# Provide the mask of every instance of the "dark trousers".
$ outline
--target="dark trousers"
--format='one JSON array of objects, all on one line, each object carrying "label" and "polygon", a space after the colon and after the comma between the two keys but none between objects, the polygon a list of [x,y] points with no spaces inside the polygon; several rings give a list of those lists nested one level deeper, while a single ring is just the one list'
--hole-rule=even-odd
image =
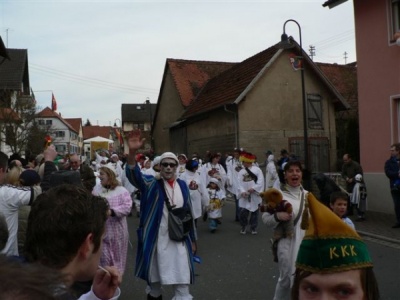
[{"label": "dark trousers", "polygon": [[399,224],[400,224],[400,191],[398,190],[393,190],[395,189],[391,190],[392,200],[393,198],[394,207],[396,218],[396,223]]},{"label": "dark trousers", "polygon": [[[244,229],[248,226],[246,225],[250,225],[250,229],[255,231],[257,229],[258,223],[258,210],[251,212],[248,210],[244,208],[241,208],[240,213],[240,223],[242,227],[242,229]],[[249,218],[249,213],[250,215],[250,221]]]},{"label": "dark trousers", "polygon": [[240,219],[240,212],[241,208],[239,206],[239,201],[237,197],[235,196],[237,195],[232,194],[234,198],[235,204],[235,221],[239,221]]}]

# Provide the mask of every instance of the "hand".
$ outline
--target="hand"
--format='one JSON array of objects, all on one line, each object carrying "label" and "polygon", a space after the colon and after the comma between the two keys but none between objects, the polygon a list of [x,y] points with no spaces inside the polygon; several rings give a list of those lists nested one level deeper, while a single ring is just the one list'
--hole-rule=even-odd
[{"label": "hand", "polygon": [[252,188],[251,187],[248,191],[249,194],[250,192],[250,194],[255,192],[256,191]]},{"label": "hand", "polygon": [[103,299],[109,299],[113,297],[117,289],[121,283],[121,277],[118,270],[114,267],[107,266],[109,267],[104,267],[108,272],[103,271],[105,270],[99,269],[97,270],[94,279],[92,288],[94,293],[98,298]]},{"label": "hand", "polygon": [[57,157],[57,153],[55,149],[54,145],[49,145],[43,153],[45,162],[46,161],[55,161],[53,160]]},{"label": "hand", "polygon": [[292,215],[288,213],[284,212],[277,212],[276,215],[278,219],[278,220],[283,221],[287,221],[291,219],[292,217]]},{"label": "hand", "polygon": [[192,242],[192,253],[195,254],[196,254],[197,248],[196,242]]},{"label": "hand", "polygon": [[142,147],[145,140],[145,138],[141,138],[141,133],[140,129],[135,129],[133,130],[127,134],[127,138],[128,148],[131,150],[136,150]]},{"label": "hand", "polygon": [[250,195],[246,192],[242,192],[244,193],[241,193],[241,196],[244,198],[246,198]]}]

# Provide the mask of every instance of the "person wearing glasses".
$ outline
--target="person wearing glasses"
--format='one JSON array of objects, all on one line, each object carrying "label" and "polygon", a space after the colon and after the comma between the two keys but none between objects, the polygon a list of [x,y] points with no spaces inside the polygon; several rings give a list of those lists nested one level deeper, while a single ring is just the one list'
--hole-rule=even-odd
[{"label": "person wearing glasses", "polygon": [[69,166],[68,170],[79,171],[83,186],[91,193],[93,189],[96,184],[96,177],[93,170],[87,165],[86,164],[82,164],[80,159],[78,155],[76,154],[72,154],[69,159]]},{"label": "person wearing glasses", "polygon": [[137,231],[138,240],[135,275],[140,278],[147,281],[147,299],[162,299],[162,285],[168,285],[172,287],[174,292],[174,299],[194,299],[189,291],[189,285],[194,283],[193,254],[196,250],[196,231],[193,221],[189,235],[182,241],[178,242],[170,239],[168,231],[168,214],[167,201],[173,209],[183,207],[192,210],[192,205],[189,194],[189,189],[186,182],[177,178],[176,173],[179,161],[175,154],[168,152],[163,153],[160,158],[160,179],[141,173],[140,168],[135,160],[136,151],[143,146],[144,138],[142,138],[140,130],[133,130],[127,135],[129,148],[128,165],[125,170],[127,177],[132,184],[141,191],[140,216],[140,223]]}]

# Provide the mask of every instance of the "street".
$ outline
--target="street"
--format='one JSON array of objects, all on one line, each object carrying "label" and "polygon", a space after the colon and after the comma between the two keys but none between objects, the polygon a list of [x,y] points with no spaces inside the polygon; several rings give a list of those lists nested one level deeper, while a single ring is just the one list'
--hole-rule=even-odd
[{"label": "street", "polygon": [[[269,248],[269,241],[272,230],[259,222],[258,235],[241,235],[239,223],[233,221],[234,217],[234,203],[228,200],[223,209],[223,216],[222,223],[214,234],[210,233],[207,227],[208,223],[198,219],[198,254],[202,259],[202,264],[195,264],[196,281],[190,290],[195,299],[208,300],[252,300],[272,299],[278,273],[277,264],[272,261],[272,255]],[[374,262],[374,270],[379,284],[382,300],[399,300],[398,289],[398,274],[400,274],[400,266],[397,259],[400,254],[400,250],[382,243],[378,240],[371,241],[366,240],[371,255]],[[136,228],[138,224],[137,216],[128,217],[128,223],[132,245],[128,251],[127,269],[123,278],[121,300],[136,299],[147,299],[144,290],[146,286],[145,282],[134,277],[134,266],[136,238]],[[163,293],[164,299],[171,299],[171,290],[166,286]]]}]

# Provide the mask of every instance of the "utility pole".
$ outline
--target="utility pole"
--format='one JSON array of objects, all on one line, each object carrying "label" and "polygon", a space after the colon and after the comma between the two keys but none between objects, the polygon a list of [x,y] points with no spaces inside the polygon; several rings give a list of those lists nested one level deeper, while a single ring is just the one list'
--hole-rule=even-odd
[{"label": "utility pole", "polygon": [[311,45],[308,47],[310,47],[309,50],[310,56],[313,61],[313,57],[317,54],[315,54],[315,46]]},{"label": "utility pole", "polygon": [[347,54],[348,54],[345,50],[344,54],[345,64],[347,64],[347,57],[348,59]]}]

